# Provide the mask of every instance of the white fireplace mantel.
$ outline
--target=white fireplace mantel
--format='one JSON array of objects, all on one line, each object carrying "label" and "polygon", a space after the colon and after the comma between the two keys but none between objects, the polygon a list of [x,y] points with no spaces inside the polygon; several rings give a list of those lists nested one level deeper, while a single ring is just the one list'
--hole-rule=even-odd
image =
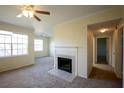
[{"label": "white fireplace mantel", "polygon": [[55,47],[55,52],[54,61],[54,65],[55,69],[58,69],[58,65],[57,58],[60,57],[68,58],[72,59],[72,74],[76,76],[77,76],[77,71],[78,73],[77,69],[78,63],[78,48],[76,47],[66,47],[63,46],[59,47]]}]

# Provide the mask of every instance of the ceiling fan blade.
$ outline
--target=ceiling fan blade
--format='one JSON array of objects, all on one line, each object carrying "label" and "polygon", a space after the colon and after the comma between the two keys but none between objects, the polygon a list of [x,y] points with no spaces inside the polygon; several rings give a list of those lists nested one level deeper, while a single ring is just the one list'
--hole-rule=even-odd
[{"label": "ceiling fan blade", "polygon": [[21,18],[23,16],[22,12],[21,14],[19,14],[15,17]]},{"label": "ceiling fan blade", "polygon": [[35,10],[36,14],[37,13],[43,14],[50,15],[50,12],[46,11],[43,11]]},{"label": "ceiling fan blade", "polygon": [[41,21],[41,19],[35,15],[34,14],[34,18],[39,21]]}]

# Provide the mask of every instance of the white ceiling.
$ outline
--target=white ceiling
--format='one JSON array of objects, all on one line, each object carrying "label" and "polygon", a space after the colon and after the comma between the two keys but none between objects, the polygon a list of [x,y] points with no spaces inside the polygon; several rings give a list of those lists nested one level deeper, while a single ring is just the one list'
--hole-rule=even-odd
[{"label": "white ceiling", "polygon": [[46,10],[46,11],[50,11],[50,16],[37,14],[37,16],[39,16],[41,18],[42,22],[39,22],[34,19],[29,19],[24,17],[22,18],[18,18],[15,16],[19,14],[20,12],[21,14],[20,6],[8,5],[0,5],[0,21],[6,22],[9,23],[16,25],[22,26],[33,29],[36,29],[36,31],[39,35],[39,33],[42,34],[50,36],[52,35],[52,30],[55,25],[58,24],[62,23],[66,21],[72,20],[76,18],[88,16],[94,13],[107,9],[108,8],[117,7],[119,6],[100,6],[96,5],[98,6],[92,5],[94,6],[88,5],[90,6],[82,5],[49,5],[45,6],[39,5],[41,6],[35,6],[35,9]]}]

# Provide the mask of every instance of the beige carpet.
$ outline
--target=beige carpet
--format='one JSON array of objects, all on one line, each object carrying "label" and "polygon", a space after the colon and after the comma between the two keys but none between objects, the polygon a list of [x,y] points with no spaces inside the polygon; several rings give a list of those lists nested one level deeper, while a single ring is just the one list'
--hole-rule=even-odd
[{"label": "beige carpet", "polygon": [[121,82],[122,80],[116,77],[115,73],[110,71],[104,70],[94,67],[93,68],[93,69],[90,75],[90,78],[100,80],[110,80],[117,81]]},{"label": "beige carpet", "polygon": [[38,58],[34,61],[36,61],[36,64],[32,66],[25,67],[15,70],[5,72],[1,73],[0,74],[0,87],[7,88],[113,88],[122,87],[121,83],[116,81],[117,80],[99,80],[94,78],[88,79],[83,78],[79,77],[76,77],[72,82],[68,82],[68,81],[62,79],[48,73],[52,68],[53,70],[53,58],[51,57],[45,57],[43,58]]},{"label": "beige carpet", "polygon": [[56,76],[61,79],[63,79],[69,82],[72,82],[75,78],[77,76],[70,74],[72,73],[69,73],[65,71],[57,69],[53,68],[55,69],[53,69],[47,72],[50,73],[52,75]]}]

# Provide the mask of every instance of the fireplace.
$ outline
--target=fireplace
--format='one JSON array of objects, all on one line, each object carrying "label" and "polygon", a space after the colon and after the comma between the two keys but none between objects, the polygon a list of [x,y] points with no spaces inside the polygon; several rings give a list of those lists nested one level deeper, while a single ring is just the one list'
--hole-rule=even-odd
[{"label": "fireplace", "polygon": [[77,55],[78,51],[77,53],[78,49],[74,47],[55,47],[55,51],[54,62],[54,67],[57,71],[57,68],[59,72],[60,71],[62,70],[63,74],[65,71],[70,73],[67,73],[75,76],[77,76],[77,74],[78,68],[77,70],[78,63],[77,65],[78,61],[77,59],[78,57],[78,53]]},{"label": "fireplace", "polygon": [[72,73],[72,59],[68,58],[58,57],[58,69],[66,71],[70,73]]}]

